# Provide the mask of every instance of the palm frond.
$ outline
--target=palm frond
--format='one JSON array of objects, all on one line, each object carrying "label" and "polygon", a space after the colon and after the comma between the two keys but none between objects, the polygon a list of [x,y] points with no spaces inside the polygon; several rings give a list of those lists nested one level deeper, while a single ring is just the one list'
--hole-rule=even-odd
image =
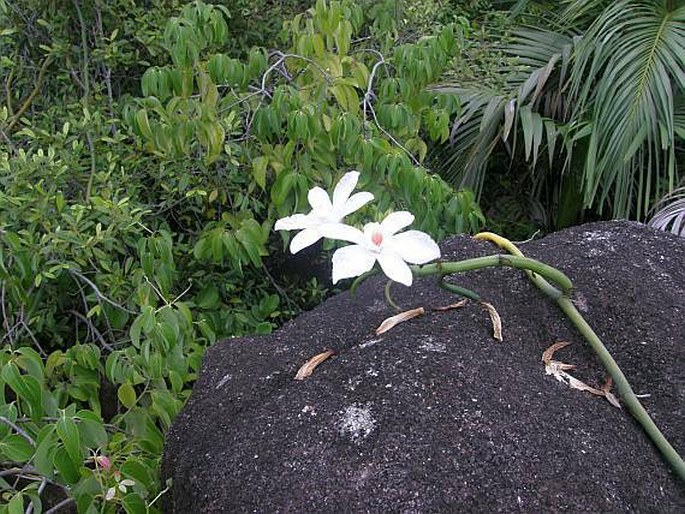
[{"label": "palm frond", "polygon": [[[526,157],[536,166],[541,151],[546,147],[551,163],[558,138],[565,132],[561,126],[569,111],[562,89],[570,63],[574,39],[570,36],[543,30],[521,29],[514,34],[511,45],[504,48],[505,52],[518,56],[516,64],[506,71],[508,78],[503,91],[486,90],[478,86],[461,87],[455,86],[435,87],[436,91],[455,93],[460,97],[462,104],[462,113],[453,124],[448,155],[438,165],[438,171],[447,181],[460,187],[470,187],[479,195],[489,158],[498,144],[503,143],[511,155],[516,152],[519,129],[523,134]],[[547,145],[542,144],[546,137]]]},{"label": "palm frond", "polygon": [[[607,8],[589,29],[578,46],[572,77],[571,95],[577,96],[576,117],[590,110],[593,126],[584,173],[585,192],[584,199],[586,207],[595,204],[601,208],[610,203],[614,217],[627,217],[634,213],[639,217],[646,215],[651,196],[663,194],[662,188],[673,189],[677,177],[674,148],[674,85],[681,89],[685,84],[685,7],[668,11],[659,0],[622,0]],[[651,191],[652,183],[657,190]]]},{"label": "palm frond", "polygon": [[[579,179],[573,178],[575,191],[582,195],[578,202],[584,207],[609,212],[615,217],[644,218],[654,200],[673,190],[680,179],[677,163],[685,133],[685,7],[669,7],[661,0],[565,0],[558,9],[572,21],[566,31],[525,28],[516,31],[504,52],[517,57],[514,65],[504,70],[508,77],[501,91],[485,91],[479,86],[457,87],[464,109],[461,117],[454,124],[451,141],[454,146],[443,161],[439,171],[450,182],[478,189],[494,149],[501,142],[512,157],[517,153],[517,141],[522,141],[521,153],[534,171],[541,161],[539,153],[546,151],[551,161],[560,147],[565,158],[561,165],[549,166],[549,173],[556,173],[559,189],[572,165],[583,175]],[[592,16],[595,21],[584,26]]]},{"label": "palm frond", "polygon": [[670,232],[681,237],[685,237],[685,186],[675,190],[670,194],[666,195],[655,207],[654,211],[648,223],[649,225],[658,229]]}]

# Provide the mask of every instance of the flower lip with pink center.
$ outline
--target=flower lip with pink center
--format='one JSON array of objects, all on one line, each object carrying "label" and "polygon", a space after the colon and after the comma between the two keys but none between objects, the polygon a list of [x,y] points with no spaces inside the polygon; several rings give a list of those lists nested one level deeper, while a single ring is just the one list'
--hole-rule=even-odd
[{"label": "flower lip with pink center", "polygon": [[371,270],[376,262],[390,279],[410,287],[413,281],[413,273],[408,264],[424,264],[440,257],[440,249],[428,234],[415,230],[398,233],[414,221],[414,216],[406,210],[391,213],[380,223],[369,223],[364,226],[363,232],[355,228],[357,236],[348,240],[354,244],[340,248],[333,254],[333,284],[344,278],[356,277]]}]

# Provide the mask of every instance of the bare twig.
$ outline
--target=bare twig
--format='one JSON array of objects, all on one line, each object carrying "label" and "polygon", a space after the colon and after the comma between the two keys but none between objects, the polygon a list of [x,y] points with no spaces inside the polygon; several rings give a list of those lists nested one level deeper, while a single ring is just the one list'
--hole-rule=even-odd
[{"label": "bare twig", "polygon": [[[48,483],[48,481],[47,477],[43,477],[37,491],[37,495],[40,497]],[[32,514],[34,510],[35,501],[32,499],[30,503],[25,512],[25,514]]]},{"label": "bare twig", "polygon": [[26,323],[23,318],[23,310],[22,308],[21,315],[20,325],[23,326],[26,331],[34,344],[43,358],[47,357],[47,354],[42,347],[38,341],[30,327]]},{"label": "bare twig", "polygon": [[[6,105],[10,116],[14,116],[14,111],[12,103],[11,86],[14,74],[14,68],[11,68],[5,82]],[[13,56],[13,62],[17,55],[17,51]]]},{"label": "bare twig", "polygon": [[16,154],[16,148],[11,140],[5,131],[1,128],[0,129],[0,134],[7,144],[13,155]]},{"label": "bare twig", "polygon": [[55,514],[60,510],[65,507],[75,502],[76,501],[72,498],[66,498],[48,510],[43,513],[45,514]]},{"label": "bare twig", "polygon": [[149,508],[166,493],[169,491],[169,487],[167,486],[154,497],[148,505]]},{"label": "bare twig", "polygon": [[294,309],[294,313],[299,314],[302,310],[299,305],[290,298],[287,293],[276,281],[269,271],[265,264],[262,269],[270,282],[277,291],[282,298],[285,298],[286,302]]},{"label": "bare twig", "polygon": [[421,167],[420,163],[412,153],[406,148],[391,134],[384,128],[382,126],[378,120],[375,110],[371,104],[368,104],[375,123],[378,129],[384,134],[396,145],[404,151],[411,159],[417,167]]},{"label": "bare twig", "polygon": [[86,316],[75,310],[69,310],[68,312],[70,313],[80,320],[84,322],[87,326],[89,330],[100,342],[101,346],[105,349],[110,352],[114,351],[111,345],[108,344],[101,333]]},{"label": "bare twig", "polygon": [[382,65],[387,65],[387,60],[386,62],[383,54],[376,50],[372,49],[363,49],[359,52],[365,52],[372,53],[378,56],[379,60],[375,63],[369,76],[367,87],[362,104],[364,121],[367,121],[367,109],[370,105],[375,95],[373,91],[373,85],[378,68]]},{"label": "bare twig", "polygon": [[314,67],[323,75],[327,82],[332,82],[332,77],[316,62],[306,57],[295,54],[284,54],[280,52],[276,52],[272,54],[278,57],[276,61],[264,72],[261,79],[260,88],[234,102],[220,111],[223,112],[227,111],[240,104],[245,102],[254,97],[259,96],[270,96],[266,86],[269,75],[278,69],[287,79],[291,79],[287,71],[280,71],[279,69],[285,62],[288,58],[303,60]]},{"label": "bare twig", "polygon": [[95,284],[81,273],[74,269],[70,269],[69,273],[77,277],[83,281],[92,288],[96,295],[98,299],[103,301],[130,314],[138,314],[134,311],[130,310],[123,306],[115,302],[104,295]]},{"label": "bare twig", "polygon": [[42,88],[45,75],[48,67],[52,61],[52,56],[46,57],[41,66],[36,80],[34,88],[22,104],[19,109],[10,120],[6,128],[7,132],[11,132],[11,131],[29,107]]},{"label": "bare twig", "polygon": [[81,77],[83,89],[84,97],[87,100],[90,94],[89,69],[88,41],[85,22],[83,16],[79,0],[71,0],[76,10],[77,16],[79,21],[80,29],[81,43],[83,55],[83,59]]},{"label": "bare twig", "polygon": [[[104,78],[107,91],[108,102],[110,118],[114,118],[114,108],[113,91],[111,79],[111,68],[107,65],[104,59],[102,61],[102,66],[104,73]],[[103,27],[102,16],[100,6],[100,0],[95,0],[95,6],[96,24],[100,38],[103,42],[105,40],[105,36]],[[112,122],[111,129],[112,134],[116,130],[116,126]]]},{"label": "bare twig", "polygon": [[381,60],[375,63],[370,74],[366,92],[364,96],[362,104],[364,121],[368,120],[367,119],[367,108],[371,106],[371,103],[375,95],[373,92],[373,84],[378,68],[386,62],[381,54]]},{"label": "bare twig", "polygon": [[0,422],[8,426],[13,429],[16,433],[25,439],[31,446],[35,447],[36,444],[34,439],[25,431],[20,427],[6,417],[4,416],[0,416]]},{"label": "bare twig", "polygon": [[5,283],[3,280],[2,285],[0,292],[0,308],[2,313],[3,319],[2,325],[9,339],[10,345],[14,347],[14,342],[11,333],[9,321],[7,316],[5,300],[6,290]]}]

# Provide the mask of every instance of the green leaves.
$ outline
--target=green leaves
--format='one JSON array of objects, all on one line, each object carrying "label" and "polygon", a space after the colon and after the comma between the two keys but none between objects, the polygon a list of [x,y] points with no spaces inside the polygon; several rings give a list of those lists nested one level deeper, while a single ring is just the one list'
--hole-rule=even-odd
[{"label": "green leaves", "polygon": [[[555,192],[545,201],[552,213],[556,208],[561,224],[566,217],[562,211],[593,209],[599,214],[642,219],[656,199],[678,184],[676,109],[685,89],[685,30],[685,7],[652,0],[622,1],[596,4],[591,10],[585,1],[566,2],[557,12],[559,23],[553,28],[517,29],[505,50],[515,58],[514,64],[499,69],[509,77],[500,89],[489,91],[480,84],[468,89],[445,89],[458,93],[463,102],[465,113],[453,127],[453,149],[443,172],[450,181],[475,187],[483,182],[489,158],[503,141],[515,167],[521,161],[529,163],[534,171],[530,189],[537,192],[551,189]],[[539,156],[546,150],[548,165]],[[517,139],[525,144],[517,146]]]},{"label": "green leaves", "polygon": [[129,383],[125,383],[120,385],[117,391],[117,396],[122,405],[128,409],[132,408],[136,403],[137,396],[134,387]]},{"label": "green leaves", "polygon": [[63,414],[60,418],[56,425],[56,431],[64,447],[69,458],[75,467],[79,467],[82,463],[83,459],[83,453],[81,449],[80,438],[79,432],[75,422]]},{"label": "green leaves", "polygon": [[[598,196],[602,205],[612,195],[613,215],[622,217],[634,212],[640,217],[645,215],[651,201],[650,182],[652,173],[659,177],[654,183],[658,197],[675,187],[675,173],[674,96],[685,92],[685,32],[682,28],[685,21],[685,7],[664,9],[661,2],[648,1],[636,2],[620,1],[607,8],[588,30],[585,40],[578,47],[577,64],[571,81],[582,108],[594,101],[593,111],[594,129],[591,135],[585,170],[585,202],[587,206]],[[581,76],[595,84],[592,92],[588,91]],[[603,40],[603,45],[591,48],[589,42]],[[590,62],[606,64],[603,70]],[[622,31],[619,38],[617,27]]]},{"label": "green leaves", "polygon": [[15,363],[10,361],[3,366],[0,375],[0,385],[7,384],[14,392],[20,400],[28,416],[37,421],[43,414],[43,404],[42,389],[39,381],[31,375],[22,375]]},{"label": "green leaves", "polygon": [[[82,14],[96,46],[80,49],[71,34],[73,20],[58,13],[41,25],[41,42],[62,34],[49,44],[54,60],[40,95],[10,137],[13,144],[0,157],[0,268],[6,348],[0,350],[0,414],[13,424],[0,424],[0,454],[4,460],[31,465],[53,483],[67,488],[79,511],[157,512],[150,502],[159,494],[158,463],[166,430],[188,398],[206,347],[222,337],[270,333],[278,324],[322,300],[327,290],[312,277],[286,277],[275,258],[264,268],[265,257],[281,252],[284,241],[271,231],[276,218],[308,209],[308,192],[314,183],[329,187],[348,169],[360,169],[363,189],[372,190],[380,201],[366,213],[372,217],[400,207],[413,210],[423,229],[439,235],[479,223],[477,207],[420,166],[427,162],[430,141],[448,138],[450,118],[458,112],[458,104],[425,89],[426,81],[450,67],[450,53],[456,49],[448,31],[405,46],[396,54],[393,30],[379,36],[377,28],[395,23],[391,2],[365,10],[351,1],[320,2],[287,26],[281,49],[271,52],[239,43],[256,38],[239,29],[260,21],[262,3],[246,5],[230,19],[224,7],[189,1],[180,12],[121,9],[122,0],[101,3],[103,34],[87,8]],[[33,68],[23,64],[42,61],[30,52],[14,62],[13,93],[2,109],[16,110],[33,86]],[[11,491],[11,504],[25,510],[27,500],[36,496],[35,488]],[[22,38],[17,48],[30,49],[31,30],[19,30],[10,37]],[[74,83],[69,71],[88,54],[89,64]],[[274,34],[282,24],[271,18],[263,33]],[[10,15],[20,21],[28,8],[20,4]],[[143,97],[131,100],[139,80]],[[115,495],[106,503],[102,501],[113,487]],[[0,111],[0,123],[13,115]],[[87,78],[90,93],[80,90]],[[42,13],[41,2],[29,0]],[[248,25],[242,10],[252,14]]]},{"label": "green leaves", "polygon": [[[261,257],[267,255],[265,245],[268,238],[268,230],[254,219],[248,218],[240,220],[236,218],[230,223],[212,224],[195,246],[193,251],[196,258],[200,260],[210,260],[217,263],[231,262],[239,271],[246,263],[258,267],[262,265]],[[235,226],[236,230],[230,230],[229,226]]]},{"label": "green leaves", "polygon": [[24,462],[29,460],[34,453],[34,447],[23,437],[17,434],[9,434],[0,441],[0,455],[5,460],[16,462]]}]

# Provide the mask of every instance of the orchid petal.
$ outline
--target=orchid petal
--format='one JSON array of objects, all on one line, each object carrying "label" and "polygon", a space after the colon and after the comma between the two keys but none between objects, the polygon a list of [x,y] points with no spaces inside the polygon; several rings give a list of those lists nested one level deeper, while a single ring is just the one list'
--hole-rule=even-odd
[{"label": "orchid petal", "polygon": [[376,259],[374,255],[361,245],[351,245],[340,248],[334,252],[332,259],[333,268],[332,271],[332,278],[334,284],[343,279],[359,276],[373,268]]},{"label": "orchid petal", "polygon": [[392,249],[398,253],[404,261],[414,264],[423,264],[439,258],[441,254],[438,246],[429,235],[424,232],[413,230],[412,230],[395,235],[392,240]]},{"label": "orchid petal", "polygon": [[308,201],[314,211],[319,211],[330,212],[332,209],[332,205],[329,197],[327,192],[322,188],[317,186],[311,189],[308,193]]},{"label": "orchid petal", "polygon": [[[362,207],[366,204],[374,199],[374,195],[368,192],[360,192],[351,196],[344,204],[340,209],[342,209],[337,213],[344,217],[354,212]],[[336,210],[339,207],[336,205]],[[335,206],[335,199],[334,204]]]},{"label": "orchid petal", "polygon": [[364,240],[364,234],[357,228],[340,223],[330,223],[317,227],[320,233],[324,238],[346,241],[359,244],[362,244]]},{"label": "orchid petal", "polygon": [[282,218],[276,221],[274,228],[276,230],[299,230],[307,228],[311,225],[311,220],[308,215],[300,214],[296,214],[294,215]]},{"label": "orchid petal", "polygon": [[389,214],[381,223],[381,228],[385,236],[392,235],[414,222],[414,216],[407,211],[399,211]]},{"label": "orchid petal", "polygon": [[295,235],[292,240],[290,246],[290,250],[292,254],[294,254],[307,247],[315,243],[322,238],[321,234],[317,229],[311,228],[307,228]]},{"label": "orchid petal", "polygon": [[345,174],[336,185],[333,194],[333,206],[337,209],[342,208],[347,201],[350,195],[356,186],[360,174],[356,171],[352,171]]},{"label": "orchid petal", "polygon": [[413,276],[411,270],[398,253],[390,249],[386,250],[384,249],[377,257],[379,263],[384,273],[390,279],[408,286],[412,286]]}]

